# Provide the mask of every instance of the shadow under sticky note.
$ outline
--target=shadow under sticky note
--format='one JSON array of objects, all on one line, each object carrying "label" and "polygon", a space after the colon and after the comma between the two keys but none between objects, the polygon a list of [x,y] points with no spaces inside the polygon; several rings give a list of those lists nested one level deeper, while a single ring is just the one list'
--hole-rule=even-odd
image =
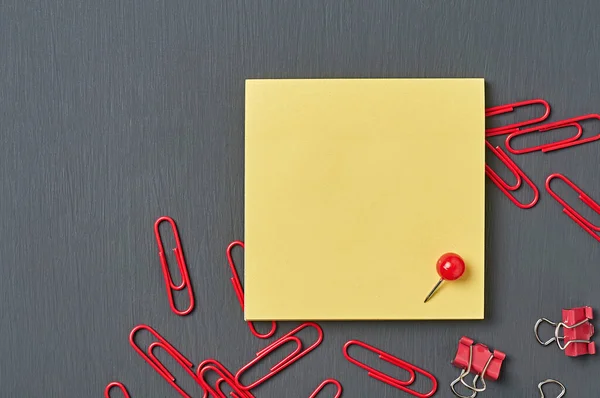
[{"label": "shadow under sticky note", "polygon": [[[410,319],[482,319],[484,315],[484,79],[299,79],[295,80],[247,80],[246,87],[245,167],[245,316],[246,320],[387,320]],[[447,283],[426,305],[422,301],[439,278],[435,266],[437,259],[445,252],[456,252],[464,258],[468,269],[462,279]]]}]

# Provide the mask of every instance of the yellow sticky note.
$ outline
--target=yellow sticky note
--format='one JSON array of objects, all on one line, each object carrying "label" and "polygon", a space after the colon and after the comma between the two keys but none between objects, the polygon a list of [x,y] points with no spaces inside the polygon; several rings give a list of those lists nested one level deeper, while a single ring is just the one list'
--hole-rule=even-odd
[{"label": "yellow sticky note", "polygon": [[[296,80],[247,80],[246,85],[245,174],[245,319],[250,320],[386,320],[409,319],[483,319],[484,312],[484,79],[300,79]],[[435,267],[437,259],[445,252],[456,252],[464,258],[468,269],[461,280],[445,283],[427,304],[422,301],[439,279]]]}]

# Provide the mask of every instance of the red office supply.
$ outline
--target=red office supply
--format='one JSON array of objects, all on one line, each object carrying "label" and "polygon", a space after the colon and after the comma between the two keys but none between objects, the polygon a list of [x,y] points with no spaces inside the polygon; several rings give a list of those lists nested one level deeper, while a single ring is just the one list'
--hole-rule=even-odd
[{"label": "red office supply", "polygon": [[[574,357],[588,354],[592,355],[596,353],[595,343],[590,340],[594,333],[594,328],[590,321],[593,319],[593,311],[591,307],[588,306],[571,309],[562,309],[562,322],[558,323],[553,322],[545,318],[540,318],[536,323],[534,327],[534,333],[537,341],[542,345],[547,346],[556,341],[559,348],[564,351],[567,356]],[[546,341],[542,341],[539,335],[539,327],[544,321],[554,327],[554,336]],[[561,327],[564,329],[564,336],[559,336]],[[562,340],[564,344],[560,344]]]},{"label": "red office supply", "polygon": [[104,392],[105,398],[111,398],[110,395],[110,391],[112,388],[116,388],[120,389],[124,397],[125,398],[130,398],[130,396],[126,388],[122,383],[118,382],[111,382],[111,383],[107,385]]},{"label": "red office supply", "polygon": [[600,232],[600,226],[595,225],[585,218],[571,206],[562,198],[551,189],[550,184],[553,179],[557,178],[563,181],[579,195],[579,199],[600,215],[600,204],[597,203],[569,179],[563,175],[558,173],[554,173],[547,178],[546,183],[546,189],[555,200],[563,206],[563,212],[566,214],[581,227],[593,237],[600,242],[600,235],[597,234]]},{"label": "red office supply", "polygon": [[[537,151],[547,152],[552,150],[556,147],[576,141],[582,136],[583,132],[581,124],[575,122],[571,123],[567,123],[562,125],[555,125],[552,123],[533,127],[522,130],[515,131],[508,136],[505,141],[505,145],[508,151],[514,154],[524,154]],[[565,127],[575,127],[579,130],[574,136],[561,140],[545,144],[543,144],[527,148],[518,149],[514,149],[511,145],[510,141],[515,137],[536,132],[546,132]]]},{"label": "red office supply", "polygon": [[[486,387],[485,380],[498,380],[502,364],[506,356],[503,352],[496,350],[491,352],[488,347],[480,343],[475,344],[473,340],[463,335],[459,342],[457,352],[452,364],[463,370],[458,378],[451,383],[452,392],[457,396],[462,397],[474,397],[476,393],[485,391]],[[474,393],[469,396],[462,395],[457,392],[454,387],[459,381]],[[475,375],[472,386],[467,384],[463,379],[470,373]],[[477,380],[481,380],[482,387],[477,387]]]},{"label": "red office supply", "polygon": [[463,258],[454,253],[446,253],[437,260],[436,269],[440,279],[424,300],[424,304],[430,299],[444,280],[451,281],[459,279],[465,273],[465,264]]},{"label": "red office supply", "polygon": [[342,394],[342,387],[339,381],[330,378],[323,381],[314,391],[309,397],[310,398],[317,398],[318,394],[329,384],[332,384],[336,386],[337,390],[336,394],[333,398],[340,398]]},{"label": "red office supply", "polygon": [[497,115],[513,112],[515,108],[538,104],[544,105],[545,110],[544,114],[540,117],[499,127],[486,129],[486,136],[488,137],[507,134],[516,131],[523,126],[539,123],[547,119],[550,113],[550,106],[548,102],[542,99],[535,99],[531,100],[522,101],[509,104],[492,107],[485,110],[485,117],[491,117]]},{"label": "red office supply", "polygon": [[503,188],[508,191],[515,191],[521,187],[522,181],[520,170],[513,162],[509,161],[507,162],[504,157],[500,154],[500,148],[497,149],[491,144],[486,140],[485,143],[487,147],[491,150],[494,155],[496,155],[509,170],[514,176],[516,181],[514,185],[510,185],[505,181],[490,167],[486,164],[485,166],[486,174],[491,174],[487,176],[500,188]]},{"label": "red office supply", "polygon": [[[577,136],[548,145],[545,146],[541,149],[543,153],[584,144],[598,140],[600,140],[600,133],[588,138],[579,139],[582,133],[579,133]],[[600,115],[596,114],[585,115],[549,123],[544,125],[542,130],[539,131],[547,131],[553,129],[564,127],[577,125],[581,129],[579,122],[586,120],[593,119],[600,120]],[[536,128],[533,128],[522,131],[512,132],[506,139],[506,145],[510,152],[516,151],[509,146],[510,140],[516,136],[534,131],[538,131]]]},{"label": "red office supply", "polygon": [[[244,243],[240,241],[232,241],[227,248],[227,257],[228,261],[232,274],[231,282],[243,312],[244,310],[244,293],[242,285],[234,263],[232,255],[232,251],[235,246],[239,246],[244,250]],[[254,336],[258,338],[265,339],[270,338],[276,332],[277,326],[276,322],[272,320],[272,325],[270,331],[264,334],[260,334],[255,328],[252,322],[247,322],[247,323],[251,332]]]},{"label": "red office supply", "polygon": [[[131,332],[129,338],[131,345],[138,354],[147,362],[152,366],[154,370],[158,373],[181,395],[186,398],[192,398],[182,388],[177,385],[175,378],[157,358],[154,354],[154,349],[158,347],[166,351],[193,379],[197,383],[202,387],[202,385],[193,370],[193,364],[165,339],[157,332],[152,328],[146,325],[137,325]],[[146,353],[135,343],[135,334],[141,330],[145,330],[152,334],[158,341],[150,344]],[[204,391],[204,398],[208,398],[208,394]]]},{"label": "red office supply", "polygon": [[[183,316],[188,314],[194,309],[194,297],[187,266],[185,260],[177,227],[173,219],[166,216],[164,216],[157,219],[154,226],[155,235],[159,250],[159,255],[163,273],[165,280],[168,298],[172,311],[178,315]],[[174,251],[182,280],[181,284],[175,285],[170,273],[160,233],[159,226],[163,221],[167,221],[171,226],[176,244]],[[187,288],[189,300],[189,306],[184,310],[177,309],[174,302],[173,290],[180,291]]]},{"label": "red office supply", "polygon": [[[242,390],[236,383],[234,377],[228,369],[219,362],[213,359],[209,359],[202,362],[198,367],[196,371],[196,374],[202,386],[209,396],[217,398],[220,397],[226,398],[226,395],[221,386],[221,384],[226,383],[232,391],[230,395],[236,398],[255,398],[249,391]],[[210,384],[205,375],[210,372],[216,373],[219,377],[214,388]]]},{"label": "red office supply", "polygon": [[[427,398],[433,396],[437,390],[437,380],[432,374],[405,361],[370,345],[361,341],[355,340],[350,340],[343,346],[343,354],[348,361],[367,371],[369,376],[377,380],[415,396],[421,398]],[[400,380],[385,374],[382,372],[351,357],[348,352],[349,346],[356,345],[374,353],[378,354],[379,358],[408,372],[409,376],[409,380]],[[412,389],[408,388],[415,381],[417,373],[423,375],[431,380],[432,384],[431,390],[426,393],[421,393]]]},{"label": "red office supply", "polygon": [[[539,191],[537,187],[506,153],[498,146],[494,147],[486,141],[486,144],[491,151],[510,169],[517,178],[517,184],[513,186],[508,185],[505,181],[500,178],[498,174],[494,171],[486,164],[485,169],[486,174],[495,185],[518,207],[522,209],[528,209],[533,207],[539,201]],[[517,189],[520,185],[520,181],[521,177],[530,187],[534,193],[534,197],[532,201],[525,204],[518,201],[511,193]]]},{"label": "red office supply", "polygon": [[[237,384],[245,391],[251,390],[277,374],[309,353],[317,347],[323,341],[323,333],[321,327],[317,324],[313,322],[307,322],[302,324],[273,342],[257,353],[255,358],[245,365],[236,373],[235,378]],[[295,343],[296,347],[293,352],[289,354],[277,364],[270,368],[270,372],[248,385],[243,384],[240,379],[245,372],[278,348],[288,343]],[[318,335],[317,340],[307,348],[303,349],[302,342],[295,334],[308,327],[312,327],[317,331]]]}]

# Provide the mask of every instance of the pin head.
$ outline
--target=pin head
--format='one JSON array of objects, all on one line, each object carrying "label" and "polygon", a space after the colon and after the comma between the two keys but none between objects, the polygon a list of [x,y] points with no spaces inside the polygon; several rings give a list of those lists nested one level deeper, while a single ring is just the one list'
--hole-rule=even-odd
[{"label": "pin head", "polygon": [[452,281],[460,278],[465,273],[465,264],[463,259],[458,254],[452,253],[444,253],[438,260],[436,266],[437,272],[440,277],[440,279],[424,300],[425,304],[433,295],[442,283],[444,280]]},{"label": "pin head", "polygon": [[465,270],[465,263],[463,259],[457,254],[453,253],[446,253],[441,256],[437,262],[436,266],[437,272],[441,279],[450,281],[458,279],[464,274]]}]

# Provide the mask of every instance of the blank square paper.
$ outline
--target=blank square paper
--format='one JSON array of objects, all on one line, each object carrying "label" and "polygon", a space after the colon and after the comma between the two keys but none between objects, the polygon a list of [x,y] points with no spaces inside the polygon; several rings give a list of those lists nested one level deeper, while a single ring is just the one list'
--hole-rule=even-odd
[{"label": "blank square paper", "polygon": [[[484,315],[484,79],[299,79],[295,80],[247,80],[246,86],[245,167],[245,319],[250,320],[390,320],[413,319],[482,319]],[[456,252],[464,258],[468,269],[461,280],[445,283],[427,304],[422,302],[438,279],[435,266],[438,257],[447,252]]]}]

